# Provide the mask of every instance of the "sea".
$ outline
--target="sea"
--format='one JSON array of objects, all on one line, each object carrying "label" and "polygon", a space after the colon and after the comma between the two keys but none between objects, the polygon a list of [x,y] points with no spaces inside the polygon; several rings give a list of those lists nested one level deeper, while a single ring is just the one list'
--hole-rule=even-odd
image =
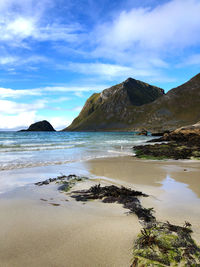
[{"label": "sea", "polygon": [[23,168],[64,164],[72,162],[78,162],[92,159],[106,157],[104,158],[134,155],[133,145],[140,145],[152,137],[148,136],[139,136],[132,132],[13,132],[9,131],[5,132],[1,131],[0,134],[0,171],[5,170],[11,170]]},{"label": "sea", "polygon": [[61,174],[73,174],[91,177],[91,173],[86,167],[85,163],[89,160],[100,158],[121,157],[121,156],[134,155],[133,146],[141,144],[152,137],[138,136],[133,132],[10,132],[12,131],[6,132],[0,131],[0,194],[11,191],[11,192],[19,187],[31,185],[36,182],[55,177]]}]

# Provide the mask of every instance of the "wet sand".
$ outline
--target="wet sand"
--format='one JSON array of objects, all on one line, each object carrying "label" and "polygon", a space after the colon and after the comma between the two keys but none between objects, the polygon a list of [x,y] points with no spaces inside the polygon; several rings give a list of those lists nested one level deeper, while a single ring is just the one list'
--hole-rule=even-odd
[{"label": "wet sand", "polygon": [[[141,228],[136,215],[127,215],[125,210],[118,204],[107,204],[96,201],[90,201],[85,204],[77,202],[64,193],[58,192],[57,185],[53,184],[46,186],[38,187],[30,184],[0,195],[0,258],[1,266],[9,267],[34,266],[70,267],[83,266],[102,266],[117,267],[130,266],[131,258],[131,250],[135,239]],[[88,187],[95,182],[106,183],[111,183],[128,186],[152,195],[148,198],[142,198],[142,204],[146,207],[155,207],[157,220],[166,221],[182,225],[186,221],[190,221],[193,226],[194,233],[193,237],[200,243],[200,174],[200,162],[158,161],[147,161],[137,160],[131,157],[119,157],[117,158],[97,159],[69,167],[69,165],[60,166],[60,170],[67,174],[72,171],[78,174],[90,174],[94,181],[81,183],[75,186],[79,189]],[[41,180],[46,176],[45,171],[49,170],[48,175],[58,171],[58,165],[56,171],[47,167],[43,169],[25,169],[17,172],[16,180],[18,184],[20,175],[30,172],[35,175],[30,177],[30,182]],[[11,182],[14,176],[13,172],[4,172],[4,176]],[[52,205],[59,204],[59,206]]]},{"label": "wet sand", "polygon": [[116,183],[123,184],[151,195],[149,198],[143,198],[142,203],[146,208],[155,207],[155,214],[157,219],[163,221],[167,220],[175,224],[183,225],[186,220],[192,223],[194,232],[193,237],[200,243],[200,161],[160,161],[138,160],[132,157],[119,157],[117,158],[103,159],[93,160],[88,162],[87,165],[88,170],[94,175],[101,177],[109,177]]}]

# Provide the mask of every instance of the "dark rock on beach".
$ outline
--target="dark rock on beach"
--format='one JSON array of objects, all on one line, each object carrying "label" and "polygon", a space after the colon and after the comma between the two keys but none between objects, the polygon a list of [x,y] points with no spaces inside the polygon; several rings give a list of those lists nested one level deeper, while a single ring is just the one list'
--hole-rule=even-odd
[{"label": "dark rock on beach", "polygon": [[150,145],[135,146],[134,149],[138,158],[149,159],[156,159],[160,160],[165,159],[176,159],[174,160],[183,159],[200,158],[200,144],[198,147],[194,146],[190,146],[186,143],[187,144],[178,144],[174,142],[172,142],[165,144],[165,143]]},{"label": "dark rock on beach", "polygon": [[134,149],[136,152],[136,156],[140,158],[153,159],[163,159],[167,158],[176,159],[183,159],[200,158],[200,122],[196,123],[196,124],[184,127],[179,128],[174,131],[167,133],[165,133],[162,137],[148,141],[149,142],[161,142],[161,144],[148,145],[140,146],[135,146]]},{"label": "dark rock on beach", "polygon": [[165,136],[163,135],[171,132],[169,131],[163,131],[161,132],[153,132],[152,131],[151,136],[156,136],[160,137],[161,136]]},{"label": "dark rock on beach", "polygon": [[147,136],[148,135],[148,131],[144,129],[143,130],[136,134],[136,135],[141,136]]},{"label": "dark rock on beach", "polygon": [[191,145],[197,145],[197,147],[200,143],[200,122],[196,123],[196,124],[183,127],[177,129],[171,132],[167,133],[164,134],[161,138],[153,140],[154,141],[158,142],[165,141],[174,141],[178,143],[186,143],[186,142]]}]

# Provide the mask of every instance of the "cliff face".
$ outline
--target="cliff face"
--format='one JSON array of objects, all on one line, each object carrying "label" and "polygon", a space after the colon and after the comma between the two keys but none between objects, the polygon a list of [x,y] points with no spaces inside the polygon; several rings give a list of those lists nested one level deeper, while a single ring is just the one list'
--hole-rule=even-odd
[{"label": "cliff face", "polygon": [[199,120],[200,116],[200,73],[189,81],[182,85],[169,91],[166,95],[163,90],[159,88],[130,78],[120,84],[104,90],[98,94],[94,94],[87,100],[85,105],[77,118],[72,123],[69,127],[68,127],[63,130],[76,131],[108,131],[118,130],[122,131],[131,130],[140,130],[144,128],[154,131],[171,130],[181,126],[192,124]]}]

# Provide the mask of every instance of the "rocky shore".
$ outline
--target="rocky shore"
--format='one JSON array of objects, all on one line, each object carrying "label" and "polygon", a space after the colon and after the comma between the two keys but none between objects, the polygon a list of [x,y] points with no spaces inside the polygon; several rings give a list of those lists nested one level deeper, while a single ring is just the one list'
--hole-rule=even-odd
[{"label": "rocky shore", "polygon": [[143,146],[135,146],[134,148],[136,152],[136,156],[139,158],[154,159],[167,159],[167,158],[176,160],[181,159],[200,159],[200,122],[190,126],[182,127],[171,132],[165,133],[162,137],[148,141],[151,142],[159,142],[159,144],[151,144]]}]

